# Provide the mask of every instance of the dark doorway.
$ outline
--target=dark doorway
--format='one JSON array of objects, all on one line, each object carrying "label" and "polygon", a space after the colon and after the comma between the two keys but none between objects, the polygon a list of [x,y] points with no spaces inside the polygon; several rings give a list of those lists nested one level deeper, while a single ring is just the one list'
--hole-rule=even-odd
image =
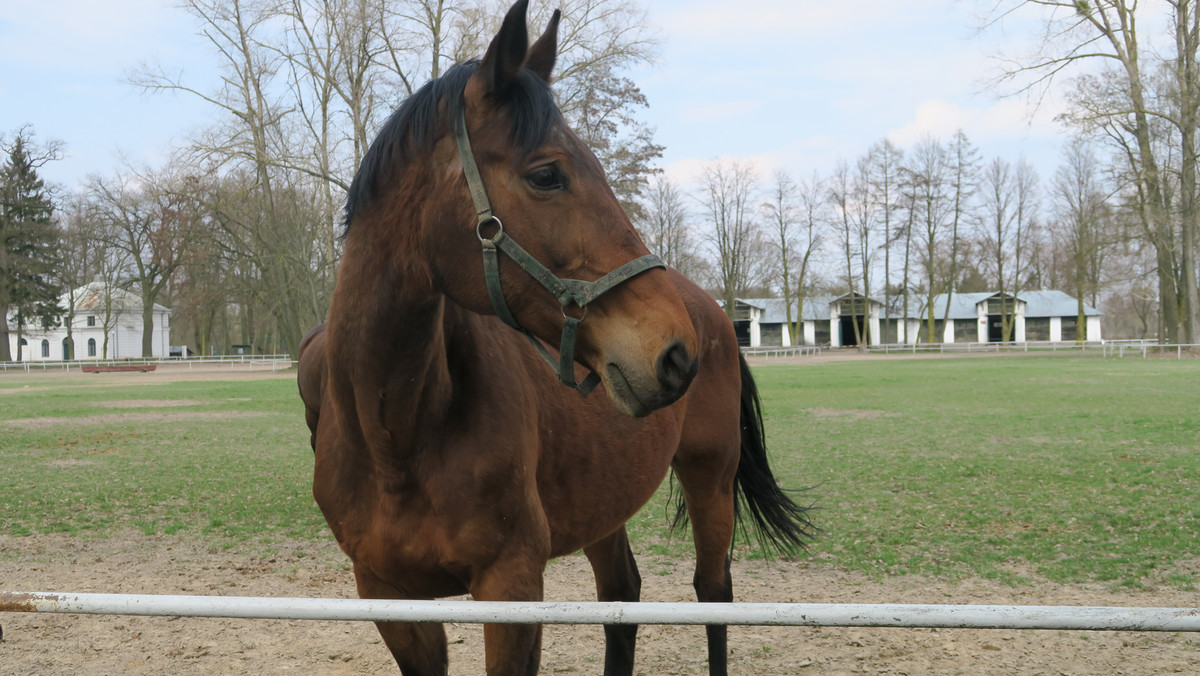
[{"label": "dark doorway", "polygon": [[854,322],[857,321],[860,333],[865,340],[866,336],[865,318],[861,315],[856,317],[852,315],[840,315],[840,344],[845,347],[855,347],[859,345],[859,341],[855,333],[854,326]]},{"label": "dark doorway", "polygon": [[746,320],[738,320],[734,322],[735,332],[738,344],[741,347],[750,347],[750,321]]},{"label": "dark doorway", "polygon": [[1002,315],[988,315],[988,342],[1004,342],[1003,321]]}]

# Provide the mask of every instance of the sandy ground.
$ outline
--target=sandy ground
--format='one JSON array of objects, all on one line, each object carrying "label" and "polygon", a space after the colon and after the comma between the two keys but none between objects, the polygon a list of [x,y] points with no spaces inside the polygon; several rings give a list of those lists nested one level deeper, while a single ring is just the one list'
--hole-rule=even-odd
[{"label": "sandy ground", "polygon": [[40,390],[61,387],[69,381],[76,382],[84,386],[125,386],[196,380],[258,379],[266,378],[295,379],[295,371],[268,364],[167,364],[159,365],[154,372],[82,373],[75,367],[70,370],[54,369],[40,370],[34,367],[29,373],[19,370],[0,371],[0,395],[21,391]]},{"label": "sandy ground", "polygon": [[[25,614],[1,613],[0,674],[60,676],[79,674],[397,674],[389,654],[369,623]],[[729,662],[733,674],[1131,674],[1200,673],[1200,639],[1194,635],[1111,632],[733,627]],[[354,597],[352,576],[332,543],[292,543],[265,558],[218,550],[177,538],[132,535],[94,542],[57,536],[0,537],[0,590]],[[739,601],[880,603],[884,602],[1066,605],[1194,606],[1198,595],[1165,589],[1118,593],[1101,587],[1044,583],[1016,588],[978,580],[955,583],[917,577],[875,581],[818,564],[734,562],[735,591]],[[706,674],[701,627],[641,627],[637,674]],[[546,627],[541,673],[602,673],[602,631],[597,627]],[[645,601],[692,601],[689,563],[642,556]],[[552,563],[547,573],[547,600],[590,600],[592,581],[584,558],[575,556]],[[452,674],[483,674],[482,630],[476,625],[448,625]]]}]

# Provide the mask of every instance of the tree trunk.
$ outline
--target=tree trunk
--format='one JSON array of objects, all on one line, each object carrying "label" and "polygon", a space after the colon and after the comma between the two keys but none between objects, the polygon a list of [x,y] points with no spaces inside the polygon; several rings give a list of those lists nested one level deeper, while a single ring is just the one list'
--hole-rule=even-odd
[{"label": "tree trunk", "polygon": [[[13,361],[10,346],[10,337],[7,320],[7,317],[9,309],[7,303],[0,303],[0,361]],[[18,342],[18,350],[19,348],[19,340]]]},{"label": "tree trunk", "polygon": [[153,358],[154,329],[153,318],[154,294],[148,291],[143,286],[142,301],[142,322],[143,324],[141,342],[141,355],[143,359]]}]

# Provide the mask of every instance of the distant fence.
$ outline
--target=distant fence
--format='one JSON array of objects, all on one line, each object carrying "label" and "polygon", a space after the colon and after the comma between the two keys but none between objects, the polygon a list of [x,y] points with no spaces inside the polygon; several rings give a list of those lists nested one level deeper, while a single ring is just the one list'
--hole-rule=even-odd
[{"label": "distant fence", "polygon": [[1120,358],[1128,356],[1139,356],[1144,358],[1153,355],[1173,357],[1180,359],[1191,354],[1200,354],[1200,344],[1168,344],[1150,340],[1103,340],[1099,341],[1031,341],[999,343],[995,342],[894,344],[874,345],[866,348],[867,352],[881,354],[908,353],[928,353],[951,354],[961,353],[1032,352],[1099,352],[1106,358]]},{"label": "distant fence", "polygon": [[1182,359],[1186,356],[1193,356],[1200,355],[1200,344],[1173,344],[1159,343],[1152,341],[1107,341],[1103,347],[1105,358],[1123,358],[1127,356],[1139,356],[1144,359],[1150,356],[1173,357],[1177,359]]},{"label": "distant fence", "polygon": [[177,358],[131,359],[111,360],[84,359],[61,361],[44,360],[0,362],[0,373],[12,371],[36,372],[41,371],[82,371],[82,367],[114,367],[148,365],[193,369],[201,367],[224,367],[233,368],[244,367],[244,370],[269,370],[274,371],[290,368],[294,363],[288,354],[281,355],[235,355]]},{"label": "distant fence", "polygon": [[811,626],[1006,629],[1160,631],[1173,632],[1200,632],[1200,608],[885,604],[553,602],[423,601],[364,599],[238,597],[128,594],[85,594],[38,592],[0,592],[0,611],[152,616],[349,621],[382,621],[531,624],[623,624]]},{"label": "distant fence", "polygon": [[742,353],[747,356],[768,357],[813,356],[821,354],[823,348],[819,346],[759,346],[757,347],[742,347]]},{"label": "distant fence", "polygon": [[1149,339],[1127,340],[1069,341],[977,342],[933,343],[900,343],[873,345],[865,347],[833,347],[828,344],[817,346],[761,346],[740,348],[745,356],[766,357],[817,356],[824,353],[858,349],[871,354],[945,354],[1015,352],[1026,353],[1051,352],[1098,352],[1105,358],[1139,357],[1148,358],[1153,356],[1180,359],[1190,356],[1200,357],[1200,344],[1185,344],[1163,343]]},{"label": "distant fence", "polygon": [[974,342],[895,344],[873,345],[865,349],[869,352],[886,354],[899,353],[938,353],[942,354],[961,353],[1016,352],[1049,352],[1094,350],[1103,348],[1105,341],[1025,341],[1021,342]]}]

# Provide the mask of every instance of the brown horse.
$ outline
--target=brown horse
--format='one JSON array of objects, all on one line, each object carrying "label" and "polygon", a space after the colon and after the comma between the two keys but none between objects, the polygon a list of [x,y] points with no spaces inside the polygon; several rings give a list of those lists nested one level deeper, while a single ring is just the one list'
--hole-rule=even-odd
[{"label": "brown horse", "polygon": [[[556,109],[548,85],[556,54],[557,11],[543,37],[528,46],[523,0],[509,11],[482,61],[458,65],[411,97],[391,116],[365,157],[348,195],[344,257],[327,324],[310,332],[301,345],[299,382],[315,454],[314,495],[342,549],[350,557],[361,597],[421,599],[468,593],[478,600],[537,601],[543,598],[543,571],[549,559],[582,549],[593,567],[600,601],[636,601],[641,583],[623,524],[649,499],[673,467],[692,523],[697,561],[694,585],[700,601],[732,601],[728,562],[738,503],[748,507],[759,532],[785,550],[801,543],[804,511],[780,491],[766,463],[757,396],[728,319],[705,292],[648,254],[607,184],[600,164]],[[405,675],[447,674],[447,642],[441,624],[378,623],[383,638]],[[486,625],[487,674],[535,674],[540,659],[540,626]],[[606,626],[606,674],[632,674],[636,626]],[[708,627],[710,673],[726,673],[725,627]],[[573,392],[577,364],[585,372],[581,392],[600,382],[608,397]]]}]

